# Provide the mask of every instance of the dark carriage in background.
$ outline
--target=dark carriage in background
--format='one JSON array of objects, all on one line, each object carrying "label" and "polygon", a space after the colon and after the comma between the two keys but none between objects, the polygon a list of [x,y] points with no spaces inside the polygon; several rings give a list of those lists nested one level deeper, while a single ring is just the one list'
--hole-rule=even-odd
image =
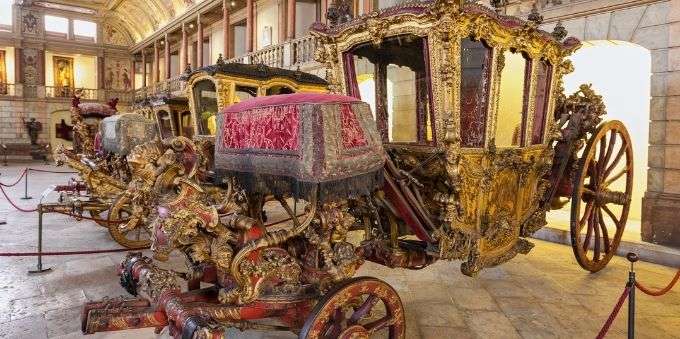
[{"label": "dark carriage in background", "polygon": [[[202,186],[190,178],[176,178],[174,188],[160,197],[151,224],[154,259],[166,260],[174,249],[186,255],[188,273],[181,274],[161,268],[139,253],[130,253],[120,265],[121,285],[138,298],[86,303],[83,313],[84,333],[132,328],[169,326],[172,336],[187,338],[219,338],[227,328],[289,330],[304,338],[405,337],[404,309],[396,291],[381,279],[352,276],[366,259],[393,268],[421,269],[438,260],[461,260],[461,272],[470,276],[530,251],[533,245],[526,239],[546,224],[546,212],[571,200],[573,250],[580,265],[593,272],[602,269],[616,252],[627,217],[632,189],[632,153],[629,135],[619,121],[601,122],[605,109],[601,98],[587,85],[568,97],[562,93],[562,76],[572,70],[567,58],[581,43],[539,30],[534,22],[503,16],[479,5],[442,0],[404,4],[364,16],[332,26],[314,25],[313,32],[319,42],[315,57],[327,67],[330,94],[297,94],[257,98],[221,110],[215,117],[215,178],[234,178],[246,198],[246,207],[225,213],[210,203]],[[266,196],[278,201],[292,222],[288,227],[265,228],[262,211]],[[179,278],[187,279],[188,292],[180,289]]]}]

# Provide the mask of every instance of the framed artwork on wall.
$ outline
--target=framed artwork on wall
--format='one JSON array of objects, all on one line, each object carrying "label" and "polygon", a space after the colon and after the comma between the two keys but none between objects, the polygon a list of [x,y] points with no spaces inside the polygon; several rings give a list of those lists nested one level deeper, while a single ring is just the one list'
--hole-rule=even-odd
[{"label": "framed artwork on wall", "polygon": [[55,92],[55,96],[66,97],[70,97],[74,89],[74,62],[72,57],[53,56],[53,68]]}]

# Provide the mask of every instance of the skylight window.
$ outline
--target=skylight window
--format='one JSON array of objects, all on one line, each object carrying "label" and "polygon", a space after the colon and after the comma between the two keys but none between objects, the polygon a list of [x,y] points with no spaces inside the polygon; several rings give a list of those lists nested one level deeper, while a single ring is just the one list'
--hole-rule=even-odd
[{"label": "skylight window", "polygon": [[49,15],[45,15],[44,18],[45,24],[45,28],[46,32],[62,34],[67,36],[69,31],[69,22],[67,18]]},{"label": "skylight window", "polygon": [[0,27],[12,26],[12,6],[13,0],[0,0]]},{"label": "skylight window", "polygon": [[95,41],[97,34],[97,24],[93,22],[81,20],[73,20],[73,25],[74,35],[77,39],[81,39]]}]

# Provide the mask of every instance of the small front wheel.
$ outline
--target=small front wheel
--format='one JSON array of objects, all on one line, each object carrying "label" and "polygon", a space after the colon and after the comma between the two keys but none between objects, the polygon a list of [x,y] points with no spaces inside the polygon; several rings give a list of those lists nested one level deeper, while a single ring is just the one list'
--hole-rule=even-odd
[{"label": "small front wheel", "polygon": [[399,295],[390,285],[376,278],[368,277],[358,277],[344,281],[337,285],[321,298],[309,315],[299,335],[299,339],[332,339],[339,338],[343,339],[358,338],[381,338],[398,339],[405,338],[405,323],[404,310]]}]

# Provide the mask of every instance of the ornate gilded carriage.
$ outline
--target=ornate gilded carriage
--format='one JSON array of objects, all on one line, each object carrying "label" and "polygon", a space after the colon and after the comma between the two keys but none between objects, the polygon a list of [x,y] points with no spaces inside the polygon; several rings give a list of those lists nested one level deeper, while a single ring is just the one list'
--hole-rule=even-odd
[{"label": "ornate gilded carriage", "polygon": [[[632,183],[632,151],[628,134],[620,121],[600,123],[605,106],[588,85],[569,97],[562,94],[561,79],[572,68],[566,58],[580,45],[576,39],[566,39],[538,30],[535,23],[501,15],[475,4],[443,0],[405,4],[331,26],[316,24],[312,31],[319,41],[317,59],[329,68],[328,85],[333,94],[292,94],[257,98],[221,109],[218,115],[211,110],[227,99],[205,93],[199,76],[190,82],[193,94],[189,102],[203,122],[197,126],[197,134],[215,134],[215,178],[232,177],[243,190],[244,206],[219,211],[196,179],[184,177],[173,179],[150,216],[154,259],[166,260],[170,252],[177,249],[187,257],[189,291],[182,292],[175,272],[161,269],[139,253],[130,253],[120,265],[121,284],[138,299],[119,299],[85,304],[82,329],[86,333],[143,327],[169,327],[172,336],[190,338],[222,337],[227,327],[290,330],[304,338],[405,337],[404,309],[397,293],[387,283],[374,278],[352,276],[366,259],[392,268],[421,269],[438,260],[462,260],[461,272],[472,276],[485,267],[498,265],[532,249],[527,238],[546,223],[546,211],[572,200],[572,248],[580,265],[593,272],[603,268],[616,251],[628,213]],[[288,227],[266,228],[262,211],[267,196],[277,200],[292,222]],[[195,158],[193,152],[184,152],[177,162]],[[306,201],[301,215],[296,208],[299,199]],[[205,92],[222,93],[219,84]],[[259,323],[262,318],[273,318],[278,323]],[[361,241],[353,241],[349,234],[360,234]],[[224,93],[235,93],[232,85]]]}]

